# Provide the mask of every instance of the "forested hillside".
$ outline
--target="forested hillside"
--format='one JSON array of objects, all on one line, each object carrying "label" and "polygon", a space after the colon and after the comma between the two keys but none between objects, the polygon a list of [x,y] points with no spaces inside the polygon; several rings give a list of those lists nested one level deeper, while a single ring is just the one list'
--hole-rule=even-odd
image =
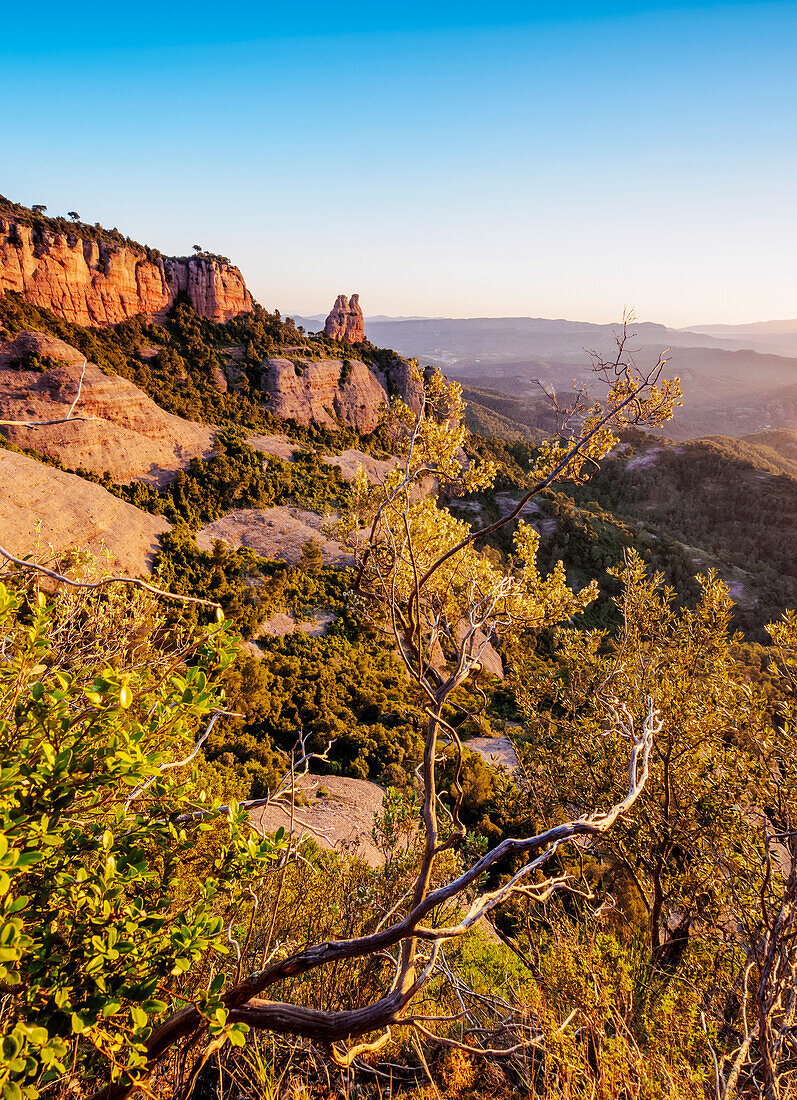
[{"label": "forested hillside", "polygon": [[[103,564],[62,548],[5,546],[0,581],[0,739],[3,743],[0,960],[3,1097],[184,1098],[346,1094],[469,1097],[676,1098],[789,1095],[794,1082],[796,803],[794,724],[797,586],[795,444],[790,433],[672,444],[663,437],[681,391],[663,370],[604,365],[602,401],[563,433],[545,397],[516,406],[490,390],[467,391],[401,361],[422,399],[418,412],[395,400],[373,432],[276,419],[263,383],[265,361],[316,362],[357,363],[380,378],[400,378],[395,352],[308,335],[263,307],[224,323],[202,317],[181,297],[161,325],[141,316],[109,328],[80,328],[10,293],[0,300],[1,339],[32,329],[61,339],[109,376],[124,376],[168,413],[213,426],[213,450],[160,480],[119,481],[38,452],[35,426],[23,451],[48,469],[67,468],[115,498],[167,520],[149,581],[161,595],[102,580]],[[365,790],[379,808],[360,835],[339,834],[347,798]],[[62,365],[31,355],[4,368],[53,378]]]}]

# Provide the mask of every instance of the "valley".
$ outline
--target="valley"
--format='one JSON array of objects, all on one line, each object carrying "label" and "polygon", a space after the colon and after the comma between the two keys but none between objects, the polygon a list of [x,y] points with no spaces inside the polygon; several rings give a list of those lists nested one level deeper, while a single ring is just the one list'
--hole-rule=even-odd
[{"label": "valley", "polygon": [[[640,364],[654,363],[659,355],[667,356],[668,370],[680,376],[686,400],[668,425],[668,435],[679,440],[717,433],[738,436],[761,430],[794,430],[797,420],[797,323],[783,322],[779,334],[764,326],[749,326],[678,330],[647,322],[634,323],[633,355]],[[620,326],[533,318],[487,318],[479,319],[431,319],[367,322],[368,338],[435,365],[468,387],[512,394],[522,404],[535,401],[539,392],[537,380],[559,392],[582,386],[597,397],[599,390],[590,368],[592,352],[611,360]]]}]

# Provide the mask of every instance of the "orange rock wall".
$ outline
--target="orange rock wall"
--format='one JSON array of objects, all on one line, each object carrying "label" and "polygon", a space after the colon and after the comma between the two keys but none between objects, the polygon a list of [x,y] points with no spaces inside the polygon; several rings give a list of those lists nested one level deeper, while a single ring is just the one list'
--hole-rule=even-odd
[{"label": "orange rock wall", "polygon": [[275,416],[284,419],[294,419],[305,426],[314,423],[334,428],[338,421],[367,435],[377,427],[384,407],[390,404],[389,393],[396,392],[417,415],[421,407],[422,386],[406,361],[397,358],[389,368],[389,377],[358,360],[349,361],[346,367],[342,359],[313,361],[299,358],[292,360],[275,357],[264,361],[261,382],[262,391],[270,395],[269,408]]},{"label": "orange rock wall", "polygon": [[239,269],[203,257],[184,259],[162,258],[154,262],[137,249],[80,238],[77,227],[74,235],[37,231],[6,216],[0,218],[0,297],[7,290],[20,292],[32,303],[50,309],[68,321],[84,326],[112,325],[142,312],[158,319],[164,316],[180,291],[186,291],[199,314],[222,322],[253,309],[253,302]]}]

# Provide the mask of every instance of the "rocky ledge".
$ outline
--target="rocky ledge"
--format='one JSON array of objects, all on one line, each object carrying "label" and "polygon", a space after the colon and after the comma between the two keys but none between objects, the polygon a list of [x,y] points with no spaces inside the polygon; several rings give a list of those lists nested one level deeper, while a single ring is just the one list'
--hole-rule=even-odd
[{"label": "rocky ledge", "polygon": [[[35,450],[74,469],[81,468],[100,475],[107,470],[118,483],[139,480],[162,484],[188,465],[192,457],[207,456],[212,450],[216,431],[211,425],[192,422],[164,411],[140,389],[124,377],[106,375],[98,366],[86,362],[81,352],[63,341],[37,332],[23,331],[13,340],[0,344],[0,419],[32,421],[53,420],[66,416],[82,382],[80,397],[74,411],[74,417],[91,418],[34,428],[6,426],[1,429],[8,440],[21,448]],[[49,364],[45,370],[34,368],[43,362]]]}]

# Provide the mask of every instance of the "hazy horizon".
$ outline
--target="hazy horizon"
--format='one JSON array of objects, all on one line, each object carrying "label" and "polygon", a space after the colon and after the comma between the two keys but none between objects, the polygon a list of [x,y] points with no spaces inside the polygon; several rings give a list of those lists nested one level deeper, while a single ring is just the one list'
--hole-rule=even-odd
[{"label": "hazy horizon", "polygon": [[[399,322],[406,321],[461,320],[493,320],[536,319],[574,323],[582,322],[595,325],[616,324],[620,322],[621,316],[610,317],[599,319],[581,317],[549,316],[530,314],[491,314],[469,315],[442,314],[426,315],[393,315],[381,313],[373,314],[364,310],[365,323],[383,321]],[[682,330],[701,329],[726,326],[744,328],[759,325],[794,324],[797,328],[797,305],[794,318],[779,318],[759,317],[733,323],[713,321],[696,321],[691,325],[665,326]],[[330,303],[329,309],[308,311],[284,309],[278,306],[283,317],[302,317],[308,319],[325,319],[334,303]],[[666,324],[654,317],[636,317],[635,324]]]},{"label": "hazy horizon", "polygon": [[790,2],[506,4],[487,11],[476,3],[408,5],[394,11],[353,3],[342,9],[309,3],[296,10],[250,0],[160,6],[146,0],[130,11],[88,2],[63,8],[48,1],[5,13],[1,77],[6,147],[0,192],[23,204],[44,203],[53,215],[71,210],[173,254],[187,254],[194,243],[232,258],[263,305],[303,316],[328,311],[338,293],[358,291],[369,314],[435,317],[531,316],[611,323],[630,305],[639,317],[674,327],[748,323],[796,316],[794,183],[797,152],[788,137],[797,83],[797,5]]}]

